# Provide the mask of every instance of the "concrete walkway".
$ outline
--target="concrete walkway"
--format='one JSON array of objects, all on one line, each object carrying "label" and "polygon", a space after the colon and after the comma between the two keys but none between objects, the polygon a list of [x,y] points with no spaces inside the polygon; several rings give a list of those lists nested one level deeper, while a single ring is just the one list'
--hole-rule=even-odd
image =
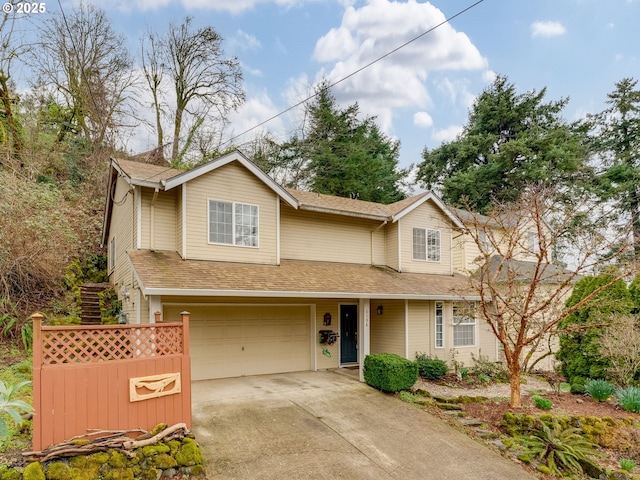
[{"label": "concrete walkway", "polygon": [[402,480],[421,479],[516,479],[523,480],[534,479],[513,463],[420,409],[377,391],[347,376],[325,371],[307,372],[193,382],[193,430],[203,450],[209,479],[350,479]]}]

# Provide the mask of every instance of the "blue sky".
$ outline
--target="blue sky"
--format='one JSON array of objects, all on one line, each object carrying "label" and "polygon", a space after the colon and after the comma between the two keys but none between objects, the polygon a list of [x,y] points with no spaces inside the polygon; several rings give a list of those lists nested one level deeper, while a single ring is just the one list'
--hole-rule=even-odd
[{"label": "blue sky", "polygon": [[[499,74],[507,76],[520,92],[547,88],[547,101],[571,97],[564,116],[570,121],[603,109],[606,96],[623,77],[640,78],[640,43],[638,37],[640,0],[485,0],[463,14],[333,88],[336,98],[344,106],[357,101],[363,114],[374,115],[385,133],[401,141],[401,165],[420,162],[423,147],[433,148],[454,138],[465,122],[474,98]],[[197,25],[211,25],[223,36],[225,52],[238,57],[243,69],[247,102],[232,119],[230,133],[239,134],[306,97],[314,83],[323,78],[336,81],[473,4],[474,0],[410,1],[370,0],[112,0],[107,4],[95,1],[112,19],[115,30],[125,35],[132,51],[139,52],[139,39],[147,27],[162,33],[171,21],[178,22],[190,14]],[[300,108],[261,127],[282,138],[292,132],[300,118]],[[127,147],[135,151],[153,147],[154,133],[141,126]],[[58,2],[46,1],[48,12],[59,10]],[[61,1],[65,11],[74,4]]]}]

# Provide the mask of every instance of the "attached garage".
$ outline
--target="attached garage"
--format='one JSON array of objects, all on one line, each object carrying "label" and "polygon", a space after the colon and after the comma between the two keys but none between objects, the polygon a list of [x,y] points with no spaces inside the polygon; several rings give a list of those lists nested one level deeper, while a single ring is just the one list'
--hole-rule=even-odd
[{"label": "attached garage", "polygon": [[225,305],[190,306],[178,305],[164,306],[164,318],[176,318],[182,310],[190,311],[190,346],[192,369],[192,380],[199,380],[262,374],[302,371],[311,369],[311,313],[309,305]]}]

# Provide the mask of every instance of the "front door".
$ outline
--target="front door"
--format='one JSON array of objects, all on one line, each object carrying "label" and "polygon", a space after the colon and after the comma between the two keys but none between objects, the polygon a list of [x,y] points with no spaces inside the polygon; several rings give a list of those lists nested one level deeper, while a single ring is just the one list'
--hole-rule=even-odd
[{"label": "front door", "polygon": [[357,305],[340,305],[340,363],[342,364],[357,363],[358,359],[357,334],[358,316]]}]

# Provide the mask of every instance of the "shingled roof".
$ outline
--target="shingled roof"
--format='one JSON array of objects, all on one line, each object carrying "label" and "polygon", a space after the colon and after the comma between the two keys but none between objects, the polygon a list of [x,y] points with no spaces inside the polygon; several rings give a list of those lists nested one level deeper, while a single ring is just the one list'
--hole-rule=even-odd
[{"label": "shingled roof", "polygon": [[478,299],[471,289],[467,278],[461,275],[437,275],[400,273],[389,268],[368,265],[324,262],[283,260],[280,265],[270,265],[184,260],[176,252],[139,250],[127,252],[144,295],[236,296],[260,296],[334,298],[421,299]]}]

